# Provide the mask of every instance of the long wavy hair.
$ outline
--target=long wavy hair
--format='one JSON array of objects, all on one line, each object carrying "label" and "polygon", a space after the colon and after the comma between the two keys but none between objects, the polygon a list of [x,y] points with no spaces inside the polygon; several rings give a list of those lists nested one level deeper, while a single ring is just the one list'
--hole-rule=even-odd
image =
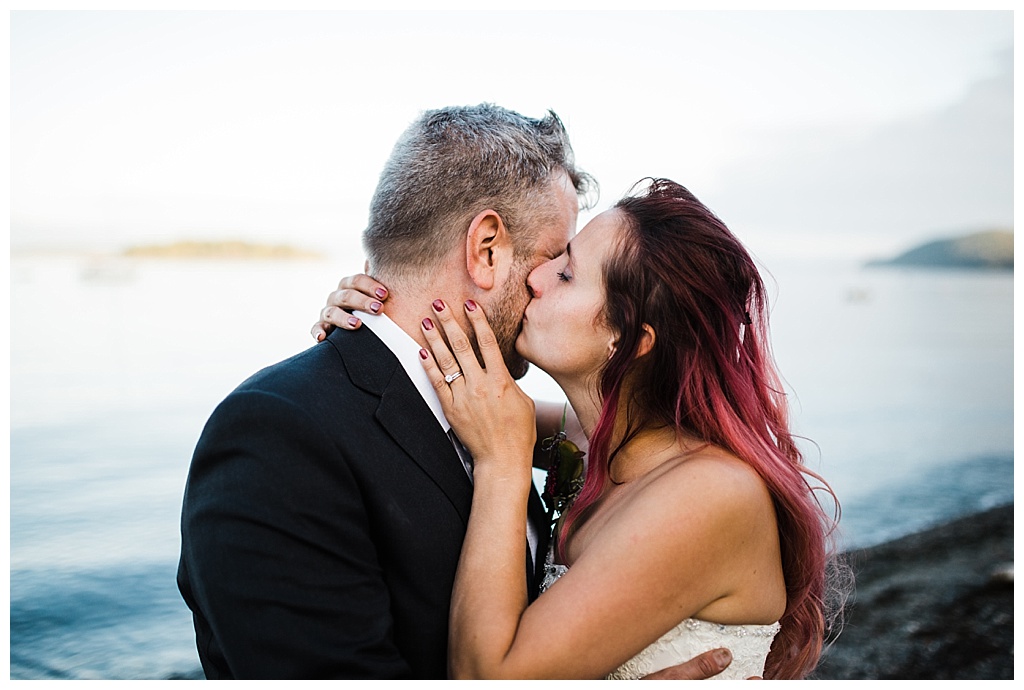
[{"label": "long wavy hair", "polygon": [[[627,224],[618,249],[603,267],[607,305],[602,316],[618,335],[615,350],[599,376],[602,411],[591,436],[585,484],[562,522],[559,548],[588,515],[609,477],[617,452],[643,428],[665,426],[726,449],[748,463],[769,487],[776,513],[788,603],[765,667],[765,679],[803,678],[817,665],[826,631],[826,569],[832,554],[831,537],[838,519],[838,503],[825,481],[806,468],[789,428],[786,398],[768,346],[768,311],[764,285],[752,258],[723,222],[685,188],[667,179],[648,179],[615,205]],[[635,357],[646,322],[656,333],[653,349],[642,358]],[[619,411],[625,413],[626,433],[618,440],[612,438]],[[828,493],[833,506],[828,512],[817,499],[819,490]]]}]

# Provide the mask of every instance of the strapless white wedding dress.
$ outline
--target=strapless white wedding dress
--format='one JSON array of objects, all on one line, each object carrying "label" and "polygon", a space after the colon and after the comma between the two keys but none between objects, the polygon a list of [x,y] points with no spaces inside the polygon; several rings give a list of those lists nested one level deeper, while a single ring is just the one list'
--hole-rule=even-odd
[{"label": "strapless white wedding dress", "polygon": [[[773,640],[780,628],[779,622],[766,625],[725,625],[694,619],[686,619],[609,675],[606,679],[635,680],[660,670],[683,663],[706,651],[721,647],[729,648],[734,659],[727,669],[712,679],[738,680],[763,675],[765,661]],[[543,594],[551,585],[568,570],[568,566],[553,564],[553,554],[549,551],[545,564],[545,573],[540,590]]]}]

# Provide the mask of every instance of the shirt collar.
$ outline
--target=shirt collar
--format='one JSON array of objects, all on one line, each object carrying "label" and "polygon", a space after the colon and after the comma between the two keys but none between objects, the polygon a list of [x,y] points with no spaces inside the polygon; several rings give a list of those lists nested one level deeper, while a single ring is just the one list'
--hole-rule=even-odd
[{"label": "shirt collar", "polygon": [[364,326],[369,328],[385,345],[393,353],[432,412],[446,434],[451,427],[443,412],[439,399],[421,363],[419,352],[422,346],[386,315],[354,311],[353,314],[362,320]]}]

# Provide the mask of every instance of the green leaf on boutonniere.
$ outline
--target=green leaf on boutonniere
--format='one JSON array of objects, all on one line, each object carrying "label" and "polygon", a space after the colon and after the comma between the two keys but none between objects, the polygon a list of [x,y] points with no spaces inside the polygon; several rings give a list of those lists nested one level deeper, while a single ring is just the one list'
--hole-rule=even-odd
[{"label": "green leaf on boutonniere", "polygon": [[563,410],[562,429],[554,435],[542,441],[541,450],[549,454],[550,459],[546,483],[542,498],[548,512],[562,514],[568,508],[579,493],[584,483],[584,454],[575,443],[568,439],[565,430],[565,412]]}]

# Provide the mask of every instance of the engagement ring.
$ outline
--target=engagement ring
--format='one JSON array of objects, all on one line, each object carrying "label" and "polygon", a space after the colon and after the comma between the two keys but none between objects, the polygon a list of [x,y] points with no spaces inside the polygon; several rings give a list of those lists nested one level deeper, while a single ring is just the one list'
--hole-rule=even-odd
[{"label": "engagement ring", "polygon": [[450,384],[456,379],[462,375],[462,371],[457,371],[444,377],[446,383]]}]

